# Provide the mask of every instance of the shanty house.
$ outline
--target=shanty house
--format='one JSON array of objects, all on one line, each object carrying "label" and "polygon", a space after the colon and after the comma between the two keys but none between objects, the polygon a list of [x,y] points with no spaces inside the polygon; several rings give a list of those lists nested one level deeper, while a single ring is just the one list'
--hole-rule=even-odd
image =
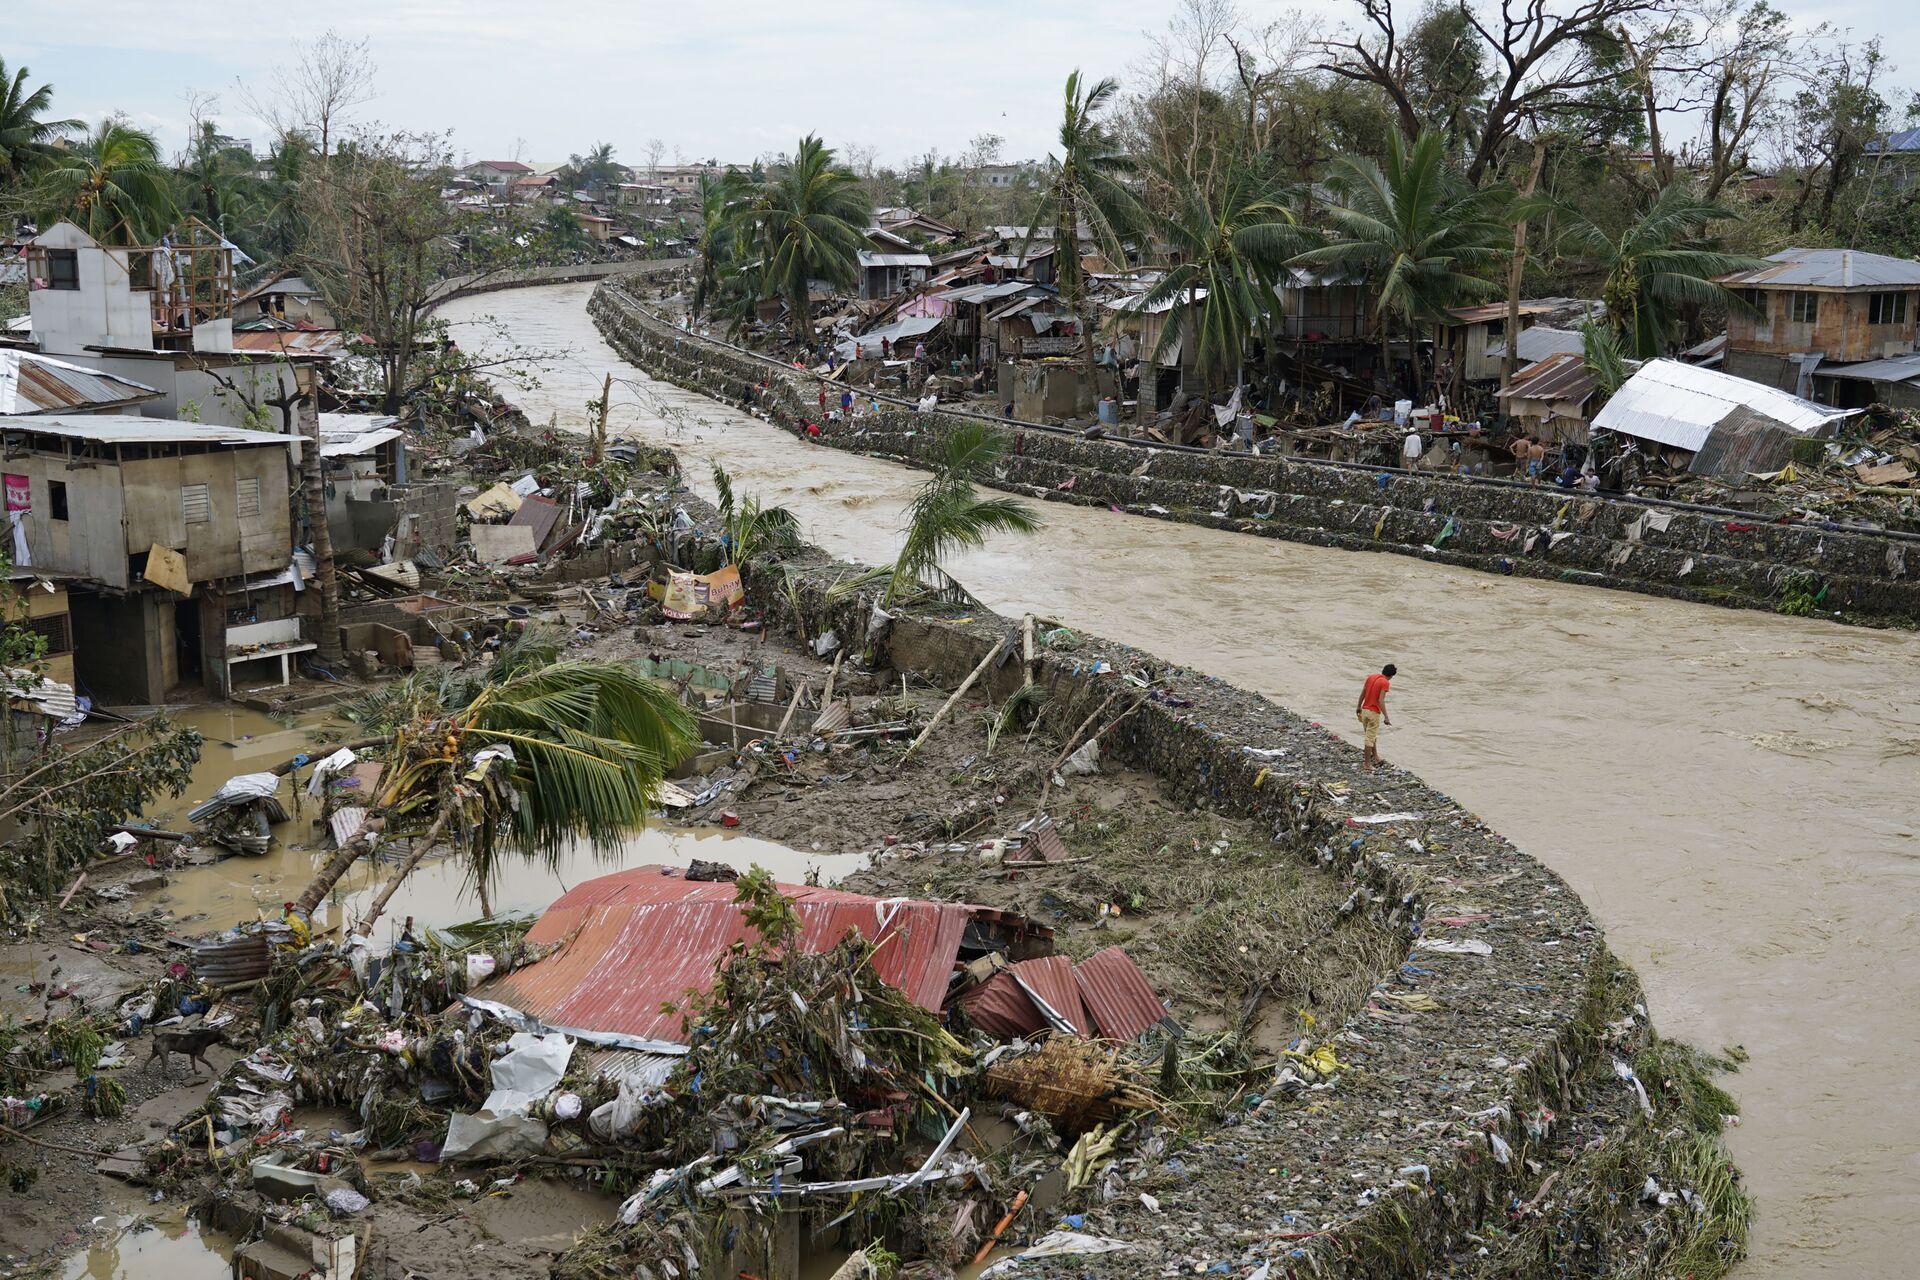
[{"label": "shanty house", "polygon": [[301,437],[128,416],[48,416],[9,419],[0,424],[6,447],[5,486],[14,568],[64,576],[68,582],[75,668],[78,679],[104,701],[158,705],[176,685],[196,681],[219,691],[229,688],[228,627],[293,616],[294,602],[287,573],[292,549],[289,460],[297,461]]},{"label": "shanty house", "polygon": [[866,232],[870,248],[858,251],[861,278],[858,296],[865,301],[892,297],[925,280],[931,267],[931,258],[902,236],[876,226]]},{"label": "shanty house", "polygon": [[[1441,342],[1445,356],[1451,360],[1456,374],[1467,382],[1502,377],[1502,360],[1490,354],[1490,349],[1503,346],[1509,321],[1508,306],[1503,302],[1449,309],[1440,329]],[[1524,303],[1520,306],[1518,328],[1523,331],[1532,325],[1536,317],[1548,309],[1539,305]]]},{"label": "shanty house", "polygon": [[1365,281],[1296,267],[1288,268],[1277,287],[1281,306],[1275,317],[1275,330],[1279,337],[1309,343],[1351,343],[1368,337],[1373,329],[1370,313],[1370,291]]},{"label": "shanty house", "polygon": [[1515,371],[1512,381],[1499,389],[1500,409],[1532,436],[1544,442],[1584,444],[1588,441],[1589,404],[1597,388],[1580,352],[1560,352]]},{"label": "shanty house", "polygon": [[1593,432],[1606,431],[1634,439],[1696,474],[1762,473],[1777,470],[1789,460],[1791,443],[1796,439],[1831,435],[1838,422],[1860,411],[1824,406],[1761,383],[1670,359],[1651,360],[1626,381],[1592,419]]},{"label": "shanty house", "polygon": [[337,329],[337,323],[319,290],[301,276],[288,270],[275,273],[238,298],[233,309],[237,323],[257,318],[283,321],[298,326],[329,330]]},{"label": "shanty house", "polygon": [[1854,250],[1792,248],[1770,256],[1766,266],[1720,278],[1752,310],[1733,308],[1729,315],[1725,372],[1805,395],[1812,393],[1814,372],[1836,365],[1880,360],[1912,353],[1920,326],[1920,262]]}]

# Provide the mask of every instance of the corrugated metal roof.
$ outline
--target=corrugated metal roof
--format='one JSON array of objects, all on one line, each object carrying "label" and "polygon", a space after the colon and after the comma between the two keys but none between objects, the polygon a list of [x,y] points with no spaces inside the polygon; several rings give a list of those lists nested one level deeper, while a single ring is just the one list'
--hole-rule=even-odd
[{"label": "corrugated metal roof", "polygon": [[[1579,332],[1539,325],[1522,330],[1516,343],[1518,359],[1527,362],[1537,362],[1556,354],[1578,354],[1584,351],[1583,337]],[[1507,348],[1506,341],[1489,344],[1485,354],[1490,358],[1504,358]]]},{"label": "corrugated metal roof", "polygon": [[1066,1021],[1075,1035],[1090,1037],[1093,1025],[1086,1011],[1070,960],[1063,956],[1051,956],[1023,961],[1010,966],[961,996],[959,1002],[973,1025],[990,1034],[1006,1038],[1025,1036],[1049,1029],[1063,1030],[1037,1006],[1035,996]]},{"label": "corrugated metal roof", "polygon": [[1920,352],[1850,364],[1824,365],[1815,368],[1816,376],[1855,379],[1878,382],[1906,382],[1920,376]]},{"label": "corrugated metal roof", "polygon": [[1766,287],[1853,288],[1920,285],[1920,262],[1856,250],[1789,248],[1766,258],[1773,265],[1722,277],[1719,282],[1730,287]]},{"label": "corrugated metal roof", "polygon": [[1511,383],[1501,389],[1500,395],[1533,400],[1565,400],[1582,401],[1593,393],[1595,385],[1592,375],[1585,367],[1583,353],[1559,353],[1516,371]]},{"label": "corrugated metal roof", "polygon": [[859,251],[858,257],[861,268],[882,267],[931,267],[931,258],[925,253],[886,253],[870,251]]},{"label": "corrugated metal roof", "polygon": [[19,349],[0,350],[0,415],[31,415],[137,403],[157,398],[161,393],[153,387],[101,371]]},{"label": "corrugated metal roof", "polygon": [[[549,1023],[677,1041],[683,1034],[682,1015],[661,1012],[663,1002],[680,1002],[689,990],[706,992],[729,946],[749,936],[730,882],[686,882],[677,870],[648,864],[577,885],[549,907],[527,936],[534,943],[568,942],[558,952],[526,968],[488,982],[476,995],[510,1004]],[[878,943],[871,966],[875,975],[930,1011],[940,1009],[967,924],[978,918],[1021,925],[1043,935],[1048,931],[988,907],[901,899],[880,899],[814,886],[782,884],[780,891],[793,901],[802,923],[801,945],[810,952],[826,950],[852,930]]]},{"label": "corrugated metal roof", "polygon": [[[1889,153],[1916,152],[1920,150],[1920,127],[1891,132],[1884,140],[1884,149]],[[1882,149],[1882,139],[1875,139],[1868,142],[1864,149],[1868,154],[1878,154]]]},{"label": "corrugated metal roof", "polygon": [[1690,451],[1699,450],[1717,423],[1743,407],[1800,435],[1815,432],[1859,411],[1833,409],[1745,379],[1666,358],[1648,362],[1621,386],[1592,420],[1592,426]]},{"label": "corrugated metal roof", "polygon": [[1034,290],[1043,288],[1032,282],[1015,280],[965,286],[941,292],[933,296],[952,302],[974,304],[1010,296],[1025,290]]},{"label": "corrugated metal roof", "polygon": [[326,458],[367,454],[381,445],[402,437],[405,433],[397,428],[388,427],[352,435],[336,435],[330,438],[323,438],[321,456]]},{"label": "corrugated metal roof", "polygon": [[1074,978],[1082,998],[1100,1035],[1105,1038],[1131,1040],[1167,1017],[1166,1009],[1142,972],[1121,947],[1113,946],[1100,951],[1075,967]]},{"label": "corrugated metal roof", "polygon": [[233,335],[234,351],[250,354],[285,354],[319,356],[330,356],[342,353],[345,345],[344,335],[339,330],[308,329],[236,331]]},{"label": "corrugated metal roof", "polygon": [[945,317],[927,316],[916,316],[903,319],[861,335],[840,340],[835,346],[842,359],[855,358],[856,344],[864,349],[870,357],[879,355],[883,338],[895,348],[905,339],[914,339],[932,331],[942,324]]},{"label": "corrugated metal roof", "polygon": [[194,444],[216,446],[282,445],[297,451],[303,437],[237,428],[186,423],[127,415],[20,416],[3,426],[7,432],[44,434],[111,444]]}]

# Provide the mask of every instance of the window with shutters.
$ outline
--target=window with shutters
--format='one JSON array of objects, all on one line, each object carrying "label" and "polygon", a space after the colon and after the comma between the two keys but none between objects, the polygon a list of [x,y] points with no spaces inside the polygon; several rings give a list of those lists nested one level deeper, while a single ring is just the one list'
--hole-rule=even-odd
[{"label": "window with shutters", "polygon": [[204,484],[191,484],[182,486],[182,509],[184,522],[189,525],[210,522],[210,498],[208,486]]},{"label": "window with shutters", "polygon": [[260,480],[256,477],[241,477],[236,482],[236,497],[237,515],[242,518],[260,515],[261,510],[260,493]]}]

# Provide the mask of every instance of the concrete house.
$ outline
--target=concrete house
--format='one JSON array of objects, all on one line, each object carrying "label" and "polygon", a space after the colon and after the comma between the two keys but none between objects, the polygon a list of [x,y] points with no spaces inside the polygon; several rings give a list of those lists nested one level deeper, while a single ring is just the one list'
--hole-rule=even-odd
[{"label": "concrete house", "polygon": [[1723,277],[1720,282],[1753,307],[1754,313],[1737,310],[1730,312],[1724,368],[1728,373],[1806,397],[1817,392],[1816,375],[1832,376],[1832,367],[1895,358],[1913,352],[1920,327],[1920,262],[1851,250],[1827,249],[1788,249],[1769,257],[1767,266]]},{"label": "concrete house", "polygon": [[198,683],[222,692],[232,688],[232,668],[254,660],[259,647],[233,643],[229,633],[257,623],[279,621],[296,636],[289,464],[298,459],[301,437],[128,416],[38,416],[0,421],[5,447],[5,493],[15,568],[64,579],[68,590],[75,675],[85,689],[105,703],[160,704],[177,685]]}]

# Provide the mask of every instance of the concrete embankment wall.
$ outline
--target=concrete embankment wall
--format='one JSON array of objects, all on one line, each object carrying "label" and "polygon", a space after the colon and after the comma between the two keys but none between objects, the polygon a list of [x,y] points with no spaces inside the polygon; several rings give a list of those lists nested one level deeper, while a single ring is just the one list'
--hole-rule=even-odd
[{"label": "concrete embankment wall", "polygon": [[[1124,1195],[1098,1209],[1098,1232],[1127,1240],[1142,1251],[1073,1261],[1075,1276],[1162,1275],[1191,1265],[1196,1240],[1222,1228],[1292,1223],[1298,1243],[1268,1244],[1277,1275],[1373,1277],[1421,1274],[1417,1259],[1457,1247],[1485,1209],[1538,1183],[1526,1160],[1548,1159],[1557,1133],[1550,1115],[1576,1112],[1572,1077],[1601,1050],[1600,1028],[1638,995],[1633,975],[1613,959],[1583,903],[1560,879],[1445,796],[1405,774],[1365,776],[1355,750],[1324,729],[1250,693],[1103,638],[1081,636],[1041,647],[1036,680],[1047,689],[1046,716],[1065,733],[1118,692],[1102,722],[1140,702],[1103,741],[1103,760],[1160,775],[1180,802],[1258,821],[1275,832],[1275,857],[1307,857],[1358,890],[1354,908],[1378,913],[1409,936],[1488,945],[1489,953],[1415,950],[1418,990],[1437,1002],[1432,1011],[1411,1017],[1362,1011],[1346,1027],[1317,1029],[1350,1068],[1333,1088],[1263,1102],[1228,1129],[1178,1151],[1188,1175],[1172,1187],[1156,1184],[1157,1212]],[[870,636],[872,598],[826,591],[846,576],[847,565],[815,565],[799,573],[802,624],[809,635],[831,627],[857,652],[871,645],[881,661],[943,687],[956,686],[997,644],[1017,645],[1018,623],[983,612],[961,622],[905,616]],[[1021,682],[1018,656],[974,686],[981,696],[1006,697]],[[1161,693],[1147,699],[1117,673],[1151,669]],[[1248,1247],[1220,1237],[1200,1249],[1216,1260]],[[792,607],[785,595],[763,602],[776,613]],[[1429,1169],[1429,1182],[1402,1172],[1413,1165]],[[1495,1136],[1512,1151],[1500,1159]],[[1073,805],[1071,784],[1058,802]]]},{"label": "concrete embankment wall", "polygon": [[[993,422],[1014,438],[993,484],[1011,491],[1249,533],[1354,550],[1389,551],[1491,572],[1556,579],[1733,606],[1775,609],[1788,596],[1818,597],[1815,611],[1861,622],[1920,625],[1920,539],[1834,527],[1765,524],[1730,513],[1437,475],[1096,441],[1038,426]],[[633,293],[611,280],[595,292],[590,311],[610,344],[651,375],[737,404],[743,385],[769,382],[759,402],[770,420],[797,432],[802,419],[818,417],[818,381],[737,348],[683,332],[651,313]],[[825,425],[822,443],[920,466],[938,454],[945,434],[975,416],[890,408],[855,423]]]}]

